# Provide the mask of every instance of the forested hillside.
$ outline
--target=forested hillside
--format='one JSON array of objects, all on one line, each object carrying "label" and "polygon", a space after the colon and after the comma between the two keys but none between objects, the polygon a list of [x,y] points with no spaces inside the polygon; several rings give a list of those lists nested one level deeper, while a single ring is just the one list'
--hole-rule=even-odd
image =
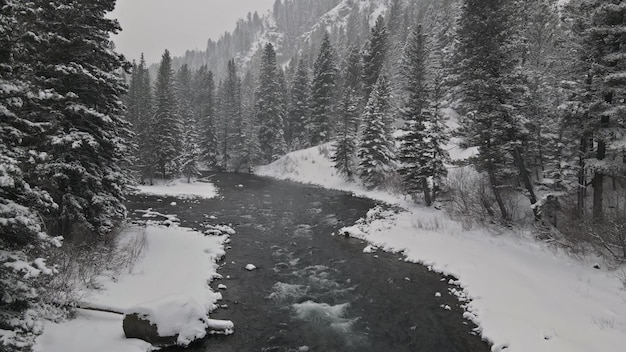
[{"label": "forested hillside", "polygon": [[[39,331],[38,318],[61,316],[77,301],[64,279],[49,280],[59,267],[67,267],[83,248],[107,247],[126,211],[124,202],[130,183],[152,184],[155,179],[195,178],[201,169],[246,172],[296,150],[328,143],[337,172],[371,189],[379,188],[409,196],[417,203],[446,209],[449,213],[495,226],[532,227],[539,238],[575,250],[592,250],[620,263],[626,260],[626,123],[626,3],[622,0],[277,0],[270,15],[250,14],[217,41],[208,40],[206,52],[190,51],[183,57],[173,57],[166,50],[159,65],[151,66],[139,57],[131,64],[114,51],[108,35],[120,30],[117,22],[104,16],[114,8],[115,0],[85,1],[55,0],[2,0],[0,10],[0,343],[15,351],[29,345]],[[461,159],[449,154],[460,147],[471,156]]]},{"label": "forested hillside", "polygon": [[[138,139],[139,155],[155,155],[137,159],[139,180],[173,176],[182,169],[189,178],[202,166],[233,171],[250,171],[255,165],[271,162],[286,152],[332,141],[338,171],[371,187],[393,188],[429,205],[441,200],[453,203],[456,212],[486,220],[497,219],[504,224],[537,223],[548,238],[562,232],[577,240],[590,240],[618,258],[625,258],[626,242],[621,231],[624,203],[623,55],[624,5],[622,1],[557,0],[511,1],[346,0],[336,1],[278,0],[269,16],[250,15],[239,22],[234,33],[227,33],[216,43],[210,41],[206,53],[189,52],[182,58],[163,57],[156,80],[166,79],[179,95],[169,103],[167,118],[179,122],[166,133],[179,133],[169,139],[183,145],[161,145]],[[147,66],[142,60],[134,66],[127,103],[130,108],[129,120],[136,126],[158,126],[153,107],[163,103],[158,96],[152,97]],[[456,146],[476,151],[468,160],[451,160],[447,151]],[[179,151],[165,158],[156,157],[163,148]],[[478,174],[459,176],[458,170],[469,168]],[[200,131],[193,139],[185,130]],[[137,136],[151,133],[139,127]],[[153,105],[140,103],[154,99]]]}]

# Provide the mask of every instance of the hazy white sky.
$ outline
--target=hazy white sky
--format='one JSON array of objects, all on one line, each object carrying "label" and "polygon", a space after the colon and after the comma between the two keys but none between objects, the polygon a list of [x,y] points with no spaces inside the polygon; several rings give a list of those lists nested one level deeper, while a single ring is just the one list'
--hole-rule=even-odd
[{"label": "hazy white sky", "polygon": [[128,60],[138,59],[142,51],[148,63],[158,62],[164,50],[168,49],[175,56],[182,55],[186,50],[195,49],[206,50],[206,43],[209,38],[217,40],[223,32],[234,30],[237,18],[245,18],[248,12],[258,11],[260,15],[266,13],[272,6],[275,0],[117,0],[117,5],[115,10],[110,16],[119,20],[122,27],[122,32],[114,38],[117,50],[125,55]]}]

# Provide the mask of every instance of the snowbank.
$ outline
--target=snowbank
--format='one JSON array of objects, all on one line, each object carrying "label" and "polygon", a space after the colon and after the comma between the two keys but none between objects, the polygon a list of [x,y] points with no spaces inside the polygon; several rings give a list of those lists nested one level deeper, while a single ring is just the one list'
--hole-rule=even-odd
[{"label": "snowbank", "polygon": [[178,179],[170,181],[155,180],[155,185],[151,186],[147,185],[140,185],[136,187],[140,193],[165,196],[173,196],[186,199],[191,198],[206,198],[208,199],[216,197],[218,193],[217,187],[211,183],[207,182],[197,181],[192,180],[192,183],[187,183],[185,179]]},{"label": "snowbank", "polygon": [[[137,227],[132,228],[122,235],[122,246],[126,243],[137,243],[145,246],[142,256],[136,260],[135,264],[117,277],[101,278],[102,290],[85,292],[85,305],[123,312],[134,306],[155,306],[145,302],[162,302],[163,297],[175,297],[184,295],[188,301],[197,302],[199,309],[194,309],[170,311],[159,308],[145,314],[158,312],[167,316],[155,315],[168,322],[163,328],[167,330],[186,329],[181,327],[198,311],[206,313],[216,308],[216,302],[221,299],[221,294],[212,290],[208,283],[213,279],[221,276],[217,272],[217,262],[225,253],[223,244],[228,236],[206,236],[202,233],[174,226],[165,228],[149,224],[144,231]],[[147,344],[133,339],[125,339],[122,329],[122,315],[94,313],[80,310],[76,319],[58,324],[50,322],[46,323],[44,334],[37,340],[35,351],[47,352],[60,351],[66,352],[81,351],[146,351]],[[188,326],[189,332],[185,337],[193,336],[198,326]]]},{"label": "snowbank", "polygon": [[[452,220],[442,211],[410,205],[404,200],[392,195],[368,191],[357,184],[347,182],[337,175],[327,155],[328,145],[292,152],[272,164],[256,169],[259,175],[320,185],[324,187],[343,190],[376,199],[405,206],[409,210],[395,214],[376,209],[369,212],[367,220],[343,230],[351,235],[368,241],[371,245],[390,251],[403,251],[408,261],[422,263],[437,271],[456,276],[463,290],[450,293],[472,299],[467,305],[465,317],[475,322],[481,330],[481,335],[492,342],[494,351],[528,352],[561,352],[614,351],[622,350],[626,344],[626,292],[614,272],[594,269],[591,260],[578,260],[535,240],[530,235],[517,231],[495,234],[484,228],[477,228],[467,231],[458,223]],[[464,158],[476,151],[468,150],[455,153],[455,158]],[[375,247],[367,246],[365,252],[372,252]]]}]

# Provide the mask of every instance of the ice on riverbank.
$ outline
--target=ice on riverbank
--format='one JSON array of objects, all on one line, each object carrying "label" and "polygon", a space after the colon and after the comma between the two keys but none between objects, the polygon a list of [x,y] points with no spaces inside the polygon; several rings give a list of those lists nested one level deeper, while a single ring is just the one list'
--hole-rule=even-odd
[{"label": "ice on riverbank", "polygon": [[[217,307],[216,303],[223,296],[218,292],[214,292],[209,285],[212,278],[219,277],[217,261],[225,254],[223,243],[228,236],[206,236],[200,232],[178,227],[164,227],[148,225],[143,232],[140,227],[132,227],[121,235],[122,244],[134,242],[145,243],[145,249],[133,266],[128,268],[116,277],[101,277],[102,290],[85,291],[85,305],[100,307],[106,307],[112,310],[123,312],[136,305],[140,305],[166,297],[185,296],[199,304],[201,310],[207,313]],[[76,319],[57,324],[50,322],[46,322],[44,333],[36,342],[35,351],[43,352],[116,351],[148,351],[149,344],[133,339],[125,339],[122,327],[122,315],[98,313],[79,310]],[[187,320],[188,316],[181,310],[168,315],[166,321],[179,325]],[[140,236],[145,236],[145,240],[137,241]]]},{"label": "ice on riverbank", "polygon": [[[447,216],[443,211],[411,205],[401,197],[379,191],[368,191],[359,184],[347,182],[332,168],[328,144],[290,153],[270,165],[257,168],[258,175],[319,185],[328,188],[338,189],[405,207],[407,211],[397,213],[374,210],[361,224],[343,229],[339,232],[368,241],[371,245],[385,250],[403,252],[409,261],[422,263],[434,270],[459,277],[455,282],[464,288],[451,293],[471,298],[467,306],[467,317],[477,324],[483,337],[494,343],[494,351],[527,352],[563,352],[618,351],[626,344],[626,292],[615,272],[593,268],[597,258],[575,258],[534,239],[531,234],[522,231],[499,229],[497,234],[491,229],[476,226],[469,230]],[[465,151],[456,151],[458,157]]]}]

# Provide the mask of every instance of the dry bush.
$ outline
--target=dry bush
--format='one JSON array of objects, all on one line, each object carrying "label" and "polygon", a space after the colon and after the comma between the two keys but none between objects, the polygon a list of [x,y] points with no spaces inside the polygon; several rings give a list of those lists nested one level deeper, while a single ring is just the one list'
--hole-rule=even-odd
[{"label": "dry bush", "polygon": [[461,221],[464,229],[469,230],[475,222],[482,223],[495,216],[496,209],[495,204],[495,199],[490,189],[489,182],[483,175],[468,167],[462,167],[449,170],[448,178],[447,182],[449,190],[446,196],[449,200],[452,214],[461,216]]},{"label": "dry bush", "polygon": [[58,272],[46,286],[45,301],[61,306],[75,306],[83,297],[85,289],[101,289],[101,279],[104,273],[114,279],[123,270],[131,270],[147,245],[145,229],[131,239],[122,238],[121,234],[125,232],[123,227],[117,227],[115,231],[104,238],[96,236],[81,236],[81,242],[68,242],[54,252],[49,259],[50,263],[54,264]]}]

